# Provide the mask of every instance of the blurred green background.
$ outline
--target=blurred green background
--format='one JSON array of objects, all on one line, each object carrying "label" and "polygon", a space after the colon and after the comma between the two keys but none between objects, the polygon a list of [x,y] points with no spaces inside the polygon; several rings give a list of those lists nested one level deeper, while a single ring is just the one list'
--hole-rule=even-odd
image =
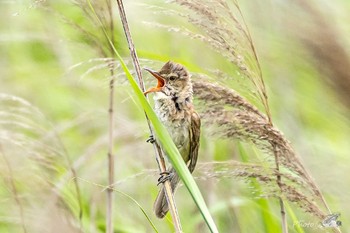
[{"label": "blurred green background", "polygon": [[[85,1],[6,1],[0,1],[0,151],[0,232],[24,232],[24,227],[27,232],[81,232],[105,232],[105,192],[96,184],[107,185],[108,104],[111,55],[101,28],[84,6]],[[350,232],[350,190],[349,185],[350,117],[350,58],[349,1],[342,0],[330,2],[323,1],[304,3],[300,1],[239,1],[240,7],[253,39],[262,68],[274,124],[283,132],[322,191],[332,211],[341,213],[342,232]],[[201,178],[201,163],[232,160],[244,161],[244,155],[248,153],[252,162],[266,159],[264,153],[255,151],[245,144],[243,151],[238,148],[239,143],[210,137],[209,129],[203,128],[199,164],[195,176],[220,232],[280,232],[280,217],[277,198],[259,198],[259,188],[246,180],[220,176],[220,171],[212,177]],[[212,70],[220,70],[234,77],[237,71],[222,56],[207,44],[185,35],[176,29],[186,29],[196,32],[202,32],[182,16],[191,13],[178,5],[169,2],[136,0],[124,2],[134,41],[142,65],[158,70],[168,59],[182,63],[193,73],[208,73]],[[143,112],[117,63],[113,63],[116,76],[115,109],[115,188],[133,197],[145,210],[160,232],[172,232],[171,218],[157,220],[151,208],[158,189],[155,184],[158,177],[152,146],[145,142],[149,134]],[[114,206],[115,232],[153,232],[152,228],[135,203],[121,194],[115,193]],[[209,232],[185,188],[181,187],[176,195],[184,232]],[[128,62],[129,53],[118,15],[116,3],[112,1],[115,29],[115,46]],[[287,212],[290,232],[297,232],[296,222],[319,222],[290,203],[296,218],[292,219]],[[255,90],[247,84],[237,85],[234,80],[224,83],[254,102],[250,96]],[[79,203],[70,171],[71,165],[76,169],[83,208],[83,218],[79,221]],[[93,5],[104,21],[109,22],[106,1],[94,1]],[[317,232],[330,230],[313,227],[305,227],[298,232]],[[153,85],[151,77],[144,75],[147,85]]]}]

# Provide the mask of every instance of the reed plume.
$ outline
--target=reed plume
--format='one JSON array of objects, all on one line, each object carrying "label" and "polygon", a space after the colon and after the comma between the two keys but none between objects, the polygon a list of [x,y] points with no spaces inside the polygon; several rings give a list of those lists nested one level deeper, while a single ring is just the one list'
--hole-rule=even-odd
[{"label": "reed plume", "polygon": [[190,10],[192,12],[186,15],[190,23],[200,28],[204,33],[197,37],[200,38],[204,38],[212,47],[216,51],[226,58],[237,70],[238,74],[249,80],[252,85],[253,94],[262,104],[269,120],[271,122],[270,112],[268,102],[268,98],[258,58],[255,47],[238,3],[236,1],[232,1],[233,6],[229,5],[225,0],[208,1],[190,0],[174,0],[174,2]]},{"label": "reed plume", "polygon": [[[262,177],[262,180],[272,181],[274,176],[281,175],[283,178],[282,183],[283,191],[293,190],[294,194],[298,191],[288,187],[289,184],[296,184],[298,190],[303,190],[310,196],[297,199],[294,195],[290,195],[286,192],[286,196],[290,201],[295,202],[295,200],[307,200],[310,205],[315,203],[311,200],[315,197],[326,205],[319,189],[304,167],[300,159],[296,154],[289,142],[281,132],[275,127],[269,123],[267,117],[241,96],[233,90],[222,86],[204,81],[202,76],[200,81],[195,80],[193,84],[194,96],[198,99],[201,118],[209,126],[214,126],[215,130],[210,131],[215,136],[235,140],[240,140],[252,143],[264,152],[271,156],[270,163],[270,176],[266,176],[266,170],[262,169],[254,171]],[[277,171],[273,166],[273,155],[278,154],[283,171]],[[315,214],[319,217],[326,216],[326,212],[323,212],[315,207],[309,209],[316,209]],[[243,173],[248,177],[252,177],[252,174]],[[288,182],[284,183],[287,176]]]},{"label": "reed plume", "polygon": [[[306,201],[308,207],[306,212],[311,212],[321,219],[326,215],[325,210],[321,211],[313,199],[318,199],[329,213],[330,211],[319,189],[305,168],[302,162],[293,149],[290,143],[280,131],[274,126],[269,109],[268,98],[258,58],[256,50],[238,3],[234,1],[229,5],[226,1],[220,0],[213,1],[183,0],[173,0],[191,12],[185,15],[191,23],[201,29],[200,35],[192,38],[208,42],[211,47],[223,56],[238,70],[241,75],[252,83],[252,92],[256,94],[263,106],[266,114],[264,114],[243,97],[227,85],[220,85],[224,80],[210,78],[196,77],[194,84],[194,95],[199,101],[198,106],[202,107],[201,117],[207,125],[216,126],[212,134],[225,138],[243,140],[254,144],[264,152],[271,155],[270,166],[276,179],[280,194],[279,198],[281,207],[283,232],[288,232],[282,196],[293,202],[299,199],[299,203]],[[304,184],[304,186],[295,188],[287,185],[283,178],[284,173],[294,177],[296,184]],[[310,195],[306,197],[302,194],[301,189]],[[185,34],[192,35],[186,28]],[[216,84],[207,81],[214,80]],[[300,194],[300,198],[296,197]]]}]

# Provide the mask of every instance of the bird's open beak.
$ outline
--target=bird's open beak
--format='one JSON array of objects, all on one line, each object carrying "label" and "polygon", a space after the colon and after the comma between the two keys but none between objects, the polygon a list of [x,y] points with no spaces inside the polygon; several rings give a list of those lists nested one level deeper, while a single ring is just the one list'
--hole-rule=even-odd
[{"label": "bird's open beak", "polygon": [[153,87],[144,92],[145,95],[149,94],[148,93],[161,91],[161,90],[165,83],[165,81],[158,72],[150,70],[151,69],[145,68],[144,69],[150,73],[156,78],[158,82],[156,87]]}]

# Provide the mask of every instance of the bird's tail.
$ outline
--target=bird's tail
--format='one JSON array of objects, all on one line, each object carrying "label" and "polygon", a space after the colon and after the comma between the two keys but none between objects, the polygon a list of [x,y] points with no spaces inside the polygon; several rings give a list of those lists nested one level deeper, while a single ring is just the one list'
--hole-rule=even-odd
[{"label": "bird's tail", "polygon": [[[156,215],[158,218],[162,218],[166,215],[169,210],[169,208],[165,193],[164,187],[162,187],[159,192],[155,201],[154,206],[154,211]],[[179,176],[178,175],[174,169],[172,168],[170,171],[170,175],[172,176],[170,180],[172,192],[174,193],[180,180]]]}]

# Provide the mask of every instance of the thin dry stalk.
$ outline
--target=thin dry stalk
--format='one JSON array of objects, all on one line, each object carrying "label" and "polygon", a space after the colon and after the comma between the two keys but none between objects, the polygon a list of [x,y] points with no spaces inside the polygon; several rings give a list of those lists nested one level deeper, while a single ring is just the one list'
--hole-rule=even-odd
[{"label": "thin dry stalk", "polygon": [[[108,108],[109,117],[108,152],[108,186],[111,188],[114,182],[114,178],[115,170],[113,149],[114,141],[114,83],[115,79],[114,74],[114,67],[113,63],[110,63],[110,72],[111,78],[110,76],[109,91],[109,110]],[[106,217],[106,233],[114,233],[113,224],[113,189],[109,188],[107,190],[107,201],[106,206],[107,204],[106,212],[107,210]],[[109,22],[111,34],[111,40],[114,45],[114,32],[113,13],[111,4],[110,0],[107,3],[110,22]],[[111,54],[113,54],[113,48],[111,44],[110,47]]]},{"label": "thin dry stalk", "polygon": [[[138,59],[136,51],[129,28],[122,0],[117,0],[118,7],[120,16],[125,34],[128,44],[132,59],[135,70],[138,78],[138,82],[141,89],[144,93],[145,89],[144,82],[143,82],[141,70]],[[182,228],[178,214],[170,182],[168,179],[163,185],[165,190],[166,197],[168,202],[170,212],[172,217],[176,232],[182,232]],[[167,171],[166,167],[163,153],[157,142],[153,143],[157,161],[160,172],[165,172]],[[153,130],[151,126],[150,121],[145,113],[151,136],[153,136]]]},{"label": "thin dry stalk", "polygon": [[[282,198],[283,194],[283,191],[281,185],[282,182],[280,174],[276,176],[276,181],[280,189],[281,193],[278,198],[279,198],[280,210],[281,216],[282,232],[284,233],[288,233],[288,225],[287,220],[284,203]],[[279,154],[275,153],[275,158],[276,168],[278,172],[280,171],[279,168],[279,162],[278,155]]]},{"label": "thin dry stalk", "polygon": [[[109,106],[109,133],[108,154],[108,186],[112,186],[114,182],[114,156],[113,151],[114,125],[114,100],[113,102],[114,96],[114,80],[113,71],[111,71],[110,89]],[[112,233],[113,231],[113,190],[111,189],[107,189],[107,225],[106,232],[108,233]]]},{"label": "thin dry stalk", "polygon": [[275,152],[277,151],[274,147],[274,153],[276,170],[278,174],[276,176],[276,180],[277,184],[280,189],[281,193],[278,197],[280,206],[281,219],[282,227],[282,232],[284,233],[288,233],[288,227],[286,215],[284,203],[282,198],[283,192],[281,175],[279,174],[280,172],[280,166],[279,157],[278,153]]}]

